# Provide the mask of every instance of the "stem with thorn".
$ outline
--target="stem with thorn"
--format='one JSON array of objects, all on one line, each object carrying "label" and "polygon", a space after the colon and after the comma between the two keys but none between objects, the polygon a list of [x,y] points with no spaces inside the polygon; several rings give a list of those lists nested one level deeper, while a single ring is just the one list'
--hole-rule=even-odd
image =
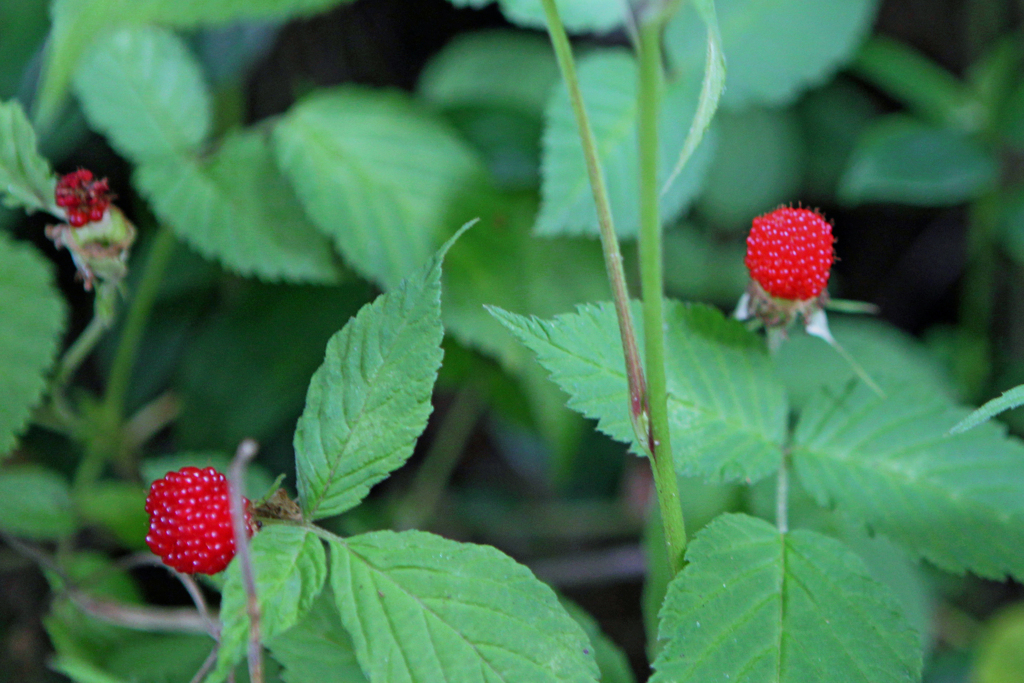
[{"label": "stem with thorn", "polygon": [[648,439],[646,385],[636,335],[631,314],[622,258],[615,232],[610,202],[595,138],[586,110],[576,71],[572,48],[556,7],[555,0],[542,0],[546,15],[549,34],[577,123],[597,213],[606,272],[612,291],[624,354],[630,397],[630,417],[638,440],[643,444]]}]

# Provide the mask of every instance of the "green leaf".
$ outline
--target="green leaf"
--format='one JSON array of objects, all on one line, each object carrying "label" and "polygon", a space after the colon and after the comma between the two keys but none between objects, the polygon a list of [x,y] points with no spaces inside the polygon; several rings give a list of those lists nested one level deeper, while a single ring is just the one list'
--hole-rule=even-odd
[{"label": "green leaf", "polygon": [[65,676],[76,683],[127,683],[127,679],[117,677],[103,670],[89,662],[70,655],[58,655],[49,664],[50,669]]},{"label": "green leaf", "polygon": [[36,122],[48,127],[57,115],[82,54],[94,41],[121,27],[156,24],[182,28],[224,24],[240,20],[276,20],[310,15],[350,0],[197,0],[55,0],[52,9],[53,26],[47,43],[38,97]]},{"label": "green leaf", "polygon": [[[809,2],[805,0],[716,0],[715,4],[728,70],[722,104],[727,108],[738,109],[751,104],[779,105],[791,102],[805,89],[825,82],[849,60],[871,27],[878,0],[837,0],[833,2]],[[684,79],[696,79],[704,70],[707,51],[707,26],[696,3],[685,2],[667,26],[665,41],[671,64]]]},{"label": "green leaf", "polygon": [[713,234],[700,230],[693,224],[683,224],[676,229],[666,230],[663,236],[664,269],[666,290],[671,296],[684,300],[710,301],[723,308],[733,307],[749,285],[751,276],[744,263],[746,244],[742,241],[723,241]]},{"label": "green leaf", "polygon": [[946,69],[908,45],[877,34],[865,42],[851,67],[858,76],[903,104],[912,112],[942,127],[956,128],[962,131],[976,131],[986,124],[986,108],[972,88]]},{"label": "green leaf", "polygon": [[[771,364],[761,341],[736,321],[727,319],[715,308],[666,300],[668,409],[676,470],[684,475],[701,475],[711,480],[759,479],[778,469],[786,429],[787,401],[781,386],[774,377]],[[586,416],[598,420],[598,428],[616,440],[633,444],[634,437],[628,413],[628,389],[616,316],[611,303],[580,306],[576,313],[557,316],[549,321],[520,316],[497,309],[491,311],[535,353],[554,381],[570,395],[569,406]],[[634,310],[634,319],[641,318],[638,305]]]},{"label": "green leaf", "polygon": [[839,542],[813,532],[799,530],[783,535],[766,522],[742,515],[726,514],[699,533],[687,550],[687,566],[672,582],[662,610],[659,636],[665,643],[650,683],[726,680],[742,683],[824,681],[868,683],[909,682],[920,679],[921,659],[918,636],[907,624],[891,591],[871,578],[861,560]]},{"label": "green leaf", "polygon": [[[886,392],[910,385],[924,388],[940,396],[953,397],[955,393],[950,379],[922,343],[888,323],[863,316],[843,316],[830,314],[829,324],[834,337]],[[795,331],[775,355],[776,366],[793,406],[800,409],[817,396],[822,386],[838,391],[857,376],[850,364],[828,344],[819,338]]]},{"label": "green leaf", "polygon": [[31,410],[39,400],[46,386],[46,373],[58,348],[65,318],[63,301],[51,284],[52,275],[50,266],[31,246],[14,243],[5,236],[0,236],[0,395],[4,396],[0,404],[0,460],[11,450],[18,435],[27,423]]},{"label": "green leaf", "polygon": [[457,543],[429,534],[412,531],[403,533],[377,532],[331,543],[331,579],[342,620],[352,637],[359,661],[371,683],[458,682],[502,681],[512,683],[596,682],[598,670],[592,649],[582,629],[565,613],[553,592],[526,569],[492,547]]},{"label": "green leaf", "polygon": [[215,154],[203,160],[181,157],[147,159],[136,169],[134,180],[139,190],[147,197],[160,220],[171,226],[177,235],[206,257],[220,262],[227,268],[243,276],[253,276],[273,281],[329,283],[338,281],[339,271],[329,243],[306,218],[293,192],[277,169],[267,142],[258,131],[228,134]]},{"label": "green leaf", "polygon": [[804,147],[800,126],[792,110],[770,109],[751,107],[739,113],[721,112],[717,119],[718,143],[713,161],[707,174],[704,189],[697,201],[697,207],[701,214],[719,227],[744,233],[749,231],[752,218],[791,200],[799,191],[803,175]]},{"label": "green leaf", "polygon": [[419,107],[406,95],[350,86],[319,92],[296,105],[275,128],[274,137],[278,162],[293,184],[308,213],[324,233],[331,236],[346,260],[363,276],[389,288],[416,271],[433,253],[453,225],[448,211],[453,201],[485,177],[485,170],[473,151],[447,126]]},{"label": "green leaf", "polygon": [[149,634],[135,633],[130,640],[119,644],[105,663],[105,668],[115,675],[130,681],[144,681],[148,683],[177,683],[190,680],[201,667],[216,642],[209,636],[196,634]]},{"label": "green leaf", "polygon": [[[262,641],[270,641],[295,625],[310,608],[323,587],[327,574],[326,558],[322,542],[313,534],[299,527],[276,524],[266,526],[252,538],[251,550],[256,589],[260,610],[260,633]],[[243,657],[249,637],[249,620],[246,605],[247,601],[242,578],[240,562],[234,560],[226,571],[220,614],[222,628],[216,667],[207,678],[207,683],[223,680],[227,674]]]},{"label": "green leaf", "polygon": [[445,244],[419,274],[368,304],[328,342],[324,362],[310,380],[305,409],[297,425],[294,440],[300,502],[308,520],[340,514],[358,504],[373,486],[407,461],[432,411],[430,399],[443,353],[439,347],[444,333],[440,318],[441,264],[445,254],[466,226]]},{"label": "green leaf", "polygon": [[0,470],[0,527],[6,533],[34,540],[52,540],[65,537],[74,532],[76,528],[69,487],[65,479],[54,471],[34,467],[20,467]]},{"label": "green leaf", "polygon": [[696,112],[679,157],[665,184],[665,190],[672,185],[675,179],[683,170],[705,135],[716,113],[725,86],[726,74],[726,66],[721,37],[714,0],[695,0],[693,4],[706,27],[707,41],[707,52],[701,89]]},{"label": "green leaf", "polygon": [[328,584],[320,594],[309,611],[299,623],[272,639],[267,645],[272,657],[284,667],[281,677],[285,683],[367,683],[357,661],[352,640],[341,623],[332,588]]},{"label": "green leaf", "polygon": [[107,136],[112,146],[121,154],[135,161],[196,151],[209,134],[212,120],[210,97],[199,65],[182,40],[170,31],[152,27],[122,29],[98,42],[84,54],[74,79],[76,94],[92,127]]},{"label": "green leaf", "polygon": [[802,99],[797,108],[804,135],[806,149],[813,150],[813,154],[805,154],[804,182],[805,193],[819,201],[833,202],[840,179],[861,134],[881,112],[880,105],[864,87],[848,79],[840,78],[825,87],[809,93]]},{"label": "green leaf", "polygon": [[137,484],[122,481],[102,480],[77,494],[75,501],[79,513],[84,523],[98,525],[111,533],[123,547],[142,550],[146,547],[144,540],[149,528],[149,519],[145,509],[147,491]]},{"label": "green leaf", "polygon": [[[591,52],[579,61],[578,76],[603,167],[617,233],[622,238],[636,237],[639,229],[637,114],[636,99],[636,66],[631,54],[621,48]],[[547,125],[543,142],[543,203],[534,229],[544,236],[587,234],[596,236],[599,232],[595,207],[575,118],[565,87],[557,87],[552,93],[546,113]],[[685,79],[667,89],[662,105],[660,130],[659,183],[667,181],[683,149],[698,104],[700,83]],[[683,171],[662,194],[660,211],[664,223],[674,220],[697,195],[712,157],[713,140],[708,139],[700,146]]]},{"label": "green leaf", "polygon": [[4,26],[4,39],[0,44],[0,100],[12,97],[18,92],[26,67],[46,37],[49,28],[48,5],[47,0],[23,0],[19,2],[10,2],[0,3],[0,26]]},{"label": "green leaf", "polygon": [[601,674],[600,679],[601,683],[635,683],[635,679],[625,652],[603,633],[596,619],[580,607],[567,599],[561,597],[560,602],[562,606],[575,621],[582,627],[594,649],[594,657]]},{"label": "green leaf", "polygon": [[[567,30],[575,32],[600,33],[607,32],[621,25],[625,20],[627,6],[620,0],[556,0],[556,5],[561,19]],[[468,7],[478,9],[497,2],[505,16],[509,21],[518,25],[543,30],[547,25],[541,0],[449,0],[455,7]]]},{"label": "green leaf", "polygon": [[805,488],[821,505],[833,505],[940,567],[953,572],[971,571],[986,578],[1002,579],[1008,574],[1024,578],[1024,559],[1018,549],[1024,544],[1024,446],[1005,436],[1003,430],[990,422],[962,435],[948,436],[948,429],[968,412],[951,405],[947,398],[922,388],[887,389],[887,398],[881,398],[862,385],[852,383],[841,391],[827,390],[804,409],[796,428],[792,453],[795,468]]},{"label": "green leaf", "polygon": [[893,202],[924,206],[951,206],[973,199],[993,186],[998,177],[998,164],[991,154],[976,141],[952,129],[939,128],[896,114],[879,119],[868,128],[861,137],[840,183],[839,198],[849,204],[869,202]]},{"label": "green leaf", "polygon": [[3,205],[9,208],[21,207],[28,211],[48,211],[62,216],[62,211],[54,205],[54,190],[57,182],[48,162],[38,153],[36,135],[19,102],[13,101],[0,102],[0,192],[3,196]]},{"label": "green leaf", "polygon": [[[520,31],[493,29],[457,35],[424,67],[417,88],[420,97],[436,106],[447,110],[482,106],[513,110],[523,114],[541,116],[550,91],[560,77],[550,42],[540,36]],[[516,69],[510,69],[509,64],[516,64]]]},{"label": "green leaf", "polygon": [[965,418],[949,429],[951,434],[958,434],[969,430],[991,419],[1001,413],[1024,405],[1024,384],[1004,392],[1001,396],[987,402],[980,408],[972,412]]}]

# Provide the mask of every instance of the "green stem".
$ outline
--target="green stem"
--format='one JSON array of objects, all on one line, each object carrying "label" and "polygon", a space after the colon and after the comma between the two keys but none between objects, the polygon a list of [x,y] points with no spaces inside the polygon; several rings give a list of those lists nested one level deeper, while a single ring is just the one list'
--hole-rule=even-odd
[{"label": "green stem", "polygon": [[788,508],[789,480],[788,465],[786,457],[784,455],[777,475],[776,498],[776,521],[777,527],[780,533],[784,534],[788,532]]},{"label": "green stem", "polygon": [[990,363],[991,335],[997,274],[996,245],[995,233],[999,215],[999,196],[994,190],[976,199],[970,207],[968,242],[968,257],[964,275],[959,314],[961,328],[964,336],[957,362],[956,374],[970,401],[977,400],[982,396],[991,371]]},{"label": "green stem", "polygon": [[639,26],[639,81],[638,96],[640,191],[640,259],[650,423],[650,454],[671,568],[674,574],[682,568],[686,541],[686,534],[671,447],[667,403],[667,390],[663,303],[662,240],[659,207],[658,162],[658,122],[663,81],[661,46],[662,21],[648,21]]},{"label": "green stem", "polygon": [[172,231],[167,226],[160,226],[157,232],[147,257],[142,276],[130,306],[125,323],[115,354],[104,397],[104,407],[115,416],[118,423],[122,422],[125,399],[141,340],[166,269],[172,256],[176,242]]},{"label": "green stem", "polygon": [[[64,355],[61,360],[55,382],[54,392],[62,391],[72,379],[75,373],[85,359],[93,350],[113,321],[112,317],[108,315],[109,308],[99,306],[98,301],[93,317],[87,326]],[[99,290],[96,297],[100,295]]]},{"label": "green stem", "polygon": [[398,530],[423,527],[431,518],[480,415],[482,406],[472,386],[466,386],[458,394],[446,413],[436,436],[408,492],[399,505],[395,517]]},{"label": "green stem", "polygon": [[648,438],[646,391],[644,375],[630,309],[628,292],[617,238],[615,232],[610,203],[596,142],[586,110],[577,75],[571,46],[555,4],[555,0],[542,0],[546,15],[549,33],[563,79],[566,85],[578,127],[590,183],[596,208],[607,275],[612,291],[624,354],[630,395],[630,417],[638,440],[643,444]]},{"label": "green stem", "polygon": [[106,463],[114,457],[124,457],[121,436],[125,399],[137,353],[149,316],[158,294],[160,285],[176,244],[174,236],[169,228],[162,226],[158,230],[148,254],[140,281],[131,302],[117,348],[103,399],[98,414],[100,421],[75,475],[75,489],[81,490],[90,486],[100,475]]}]

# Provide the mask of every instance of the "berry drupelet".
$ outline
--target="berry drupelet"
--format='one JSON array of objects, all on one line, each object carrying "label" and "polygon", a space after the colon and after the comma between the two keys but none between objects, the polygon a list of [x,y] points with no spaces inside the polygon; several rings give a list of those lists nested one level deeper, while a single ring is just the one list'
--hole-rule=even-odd
[{"label": "berry drupelet", "polygon": [[86,169],[79,169],[60,178],[55,189],[55,204],[64,210],[69,224],[74,227],[82,227],[88,223],[101,221],[110,204],[111,196],[107,178],[95,180],[92,172]]},{"label": "berry drupelet", "polygon": [[[235,554],[235,542],[231,519],[227,480],[224,475],[212,468],[186,467],[153,482],[146,500],[146,510],[150,517],[150,529],[145,542],[169,566],[185,574],[215,574],[225,569]],[[249,501],[243,498],[247,531],[250,538],[255,530]]]}]

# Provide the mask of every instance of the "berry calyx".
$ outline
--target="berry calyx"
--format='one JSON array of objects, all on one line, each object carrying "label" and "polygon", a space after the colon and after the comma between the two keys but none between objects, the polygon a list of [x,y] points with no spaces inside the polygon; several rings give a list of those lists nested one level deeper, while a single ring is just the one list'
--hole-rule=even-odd
[{"label": "berry calyx", "polygon": [[[215,574],[225,569],[235,554],[235,542],[231,519],[227,480],[224,475],[213,468],[185,467],[153,482],[146,500],[145,510],[150,516],[150,530],[145,539],[149,548],[169,566],[185,574]],[[247,534],[251,537],[255,529],[248,499],[243,498]]]},{"label": "berry calyx", "polygon": [[835,259],[831,224],[818,212],[802,208],[782,207],[754,219],[752,228],[747,240],[747,251],[745,263],[754,281],[770,296],[788,301],[806,301],[819,297],[827,286],[831,268]]},{"label": "berry calyx", "polygon": [[55,205],[64,209],[69,224],[73,227],[81,227],[90,222],[98,222],[102,220],[110,204],[112,197],[109,190],[109,181],[105,178],[95,181],[92,172],[86,169],[79,169],[60,178],[55,189]]}]

